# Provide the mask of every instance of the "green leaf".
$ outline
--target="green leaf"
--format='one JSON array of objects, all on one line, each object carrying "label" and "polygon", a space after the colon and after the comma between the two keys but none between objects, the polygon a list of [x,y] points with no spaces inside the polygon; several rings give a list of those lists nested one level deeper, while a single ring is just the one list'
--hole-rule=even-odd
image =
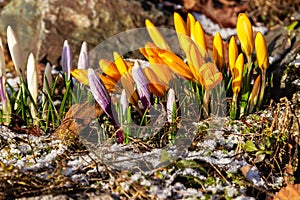
[{"label": "green leaf", "polygon": [[245,151],[250,152],[258,151],[258,149],[255,145],[251,140],[247,140],[244,147],[245,147]]}]

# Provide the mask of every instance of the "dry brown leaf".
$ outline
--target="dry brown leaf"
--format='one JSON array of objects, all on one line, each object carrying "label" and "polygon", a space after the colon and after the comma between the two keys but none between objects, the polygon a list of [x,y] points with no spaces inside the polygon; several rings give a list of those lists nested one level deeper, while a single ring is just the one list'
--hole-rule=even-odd
[{"label": "dry brown leaf", "polygon": [[53,135],[58,138],[61,139],[72,138],[77,137],[82,130],[86,128],[91,121],[102,114],[103,114],[103,111],[97,103],[94,104],[96,105],[89,105],[86,101],[85,103],[72,105],[71,107],[66,114],[66,115],[62,123],[58,126]]},{"label": "dry brown leaf", "polygon": [[296,185],[292,184],[294,185],[289,185],[283,188],[275,195],[273,199],[276,200],[300,200],[300,184],[294,184]]}]

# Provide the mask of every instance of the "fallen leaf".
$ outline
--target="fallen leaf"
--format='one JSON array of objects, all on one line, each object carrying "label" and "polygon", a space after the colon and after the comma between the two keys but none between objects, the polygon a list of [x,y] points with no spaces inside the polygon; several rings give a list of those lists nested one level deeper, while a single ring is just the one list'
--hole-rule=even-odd
[{"label": "fallen leaf", "polygon": [[66,114],[65,118],[62,122],[57,128],[53,134],[53,135],[59,139],[73,138],[78,136],[81,131],[82,131],[89,126],[89,123],[97,117],[104,113],[103,111],[97,103],[94,104],[96,105],[91,105],[87,102],[79,104],[73,104]]},{"label": "fallen leaf", "polygon": [[294,185],[289,185],[283,188],[275,195],[273,199],[276,200],[300,200],[300,184],[292,184]]}]

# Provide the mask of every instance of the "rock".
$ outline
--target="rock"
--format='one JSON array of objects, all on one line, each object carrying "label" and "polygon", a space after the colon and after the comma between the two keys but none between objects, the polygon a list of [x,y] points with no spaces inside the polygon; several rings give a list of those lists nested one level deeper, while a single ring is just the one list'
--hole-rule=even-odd
[{"label": "rock", "polygon": [[300,29],[299,27],[289,31],[286,27],[280,26],[275,29],[270,31],[266,36],[266,40],[268,45],[270,62],[270,66],[268,71],[273,73],[273,85],[271,89],[271,95],[274,100],[278,102],[280,98],[287,96],[290,100],[295,92],[299,90],[299,86],[297,84],[293,84],[293,82],[299,79],[299,74],[300,42]]},{"label": "rock", "polygon": [[[171,19],[161,11],[155,8],[154,4],[148,1],[126,0],[68,0],[64,1],[54,0],[30,0],[26,1],[18,0],[14,0],[2,9],[0,17],[2,38],[5,36],[7,25],[11,24],[16,31],[25,52],[33,51],[39,60],[46,56],[48,60],[54,64],[57,63],[57,59],[60,57],[64,40],[68,40],[74,55],[78,55],[82,41],[86,41],[89,45],[89,49],[91,49],[102,41],[114,35],[123,31],[139,27],[144,27],[144,22],[148,17],[156,26],[160,26],[171,23]],[[74,61],[78,62],[75,56]]]}]

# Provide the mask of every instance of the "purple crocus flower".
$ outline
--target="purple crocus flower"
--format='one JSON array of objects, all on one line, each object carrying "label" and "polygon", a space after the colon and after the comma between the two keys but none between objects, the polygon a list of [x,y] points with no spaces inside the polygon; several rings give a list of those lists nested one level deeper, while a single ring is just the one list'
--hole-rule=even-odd
[{"label": "purple crocus flower", "polygon": [[87,43],[85,42],[83,42],[81,48],[79,57],[78,62],[78,69],[87,69],[89,65],[89,59],[88,50]]},{"label": "purple crocus flower", "polygon": [[144,73],[138,61],[136,59],[133,67],[132,70],[132,75],[137,87],[137,90],[143,106],[145,107],[143,108],[150,108],[151,103],[150,100],[150,93],[148,87],[148,81],[144,74]]},{"label": "purple crocus flower", "polygon": [[63,72],[67,73],[67,77],[69,81],[70,79],[70,72],[72,69],[72,54],[71,49],[69,45],[67,40],[65,40],[63,46],[62,54],[62,58],[61,62],[62,64],[62,68]]},{"label": "purple crocus flower", "polygon": [[168,92],[167,99],[167,121],[170,123],[172,123],[173,119],[172,121],[173,117],[173,110],[176,99],[175,98],[175,93],[173,89],[171,87]]},{"label": "purple crocus flower", "polygon": [[111,98],[105,86],[101,80],[98,76],[93,69],[89,68],[88,71],[88,78],[90,87],[90,91],[91,91],[95,99],[103,110],[107,115],[110,119],[116,130],[118,130],[117,134],[118,140],[119,143],[123,143],[123,133],[119,130],[118,129],[120,128],[116,120],[113,115],[113,109],[111,105]]}]

